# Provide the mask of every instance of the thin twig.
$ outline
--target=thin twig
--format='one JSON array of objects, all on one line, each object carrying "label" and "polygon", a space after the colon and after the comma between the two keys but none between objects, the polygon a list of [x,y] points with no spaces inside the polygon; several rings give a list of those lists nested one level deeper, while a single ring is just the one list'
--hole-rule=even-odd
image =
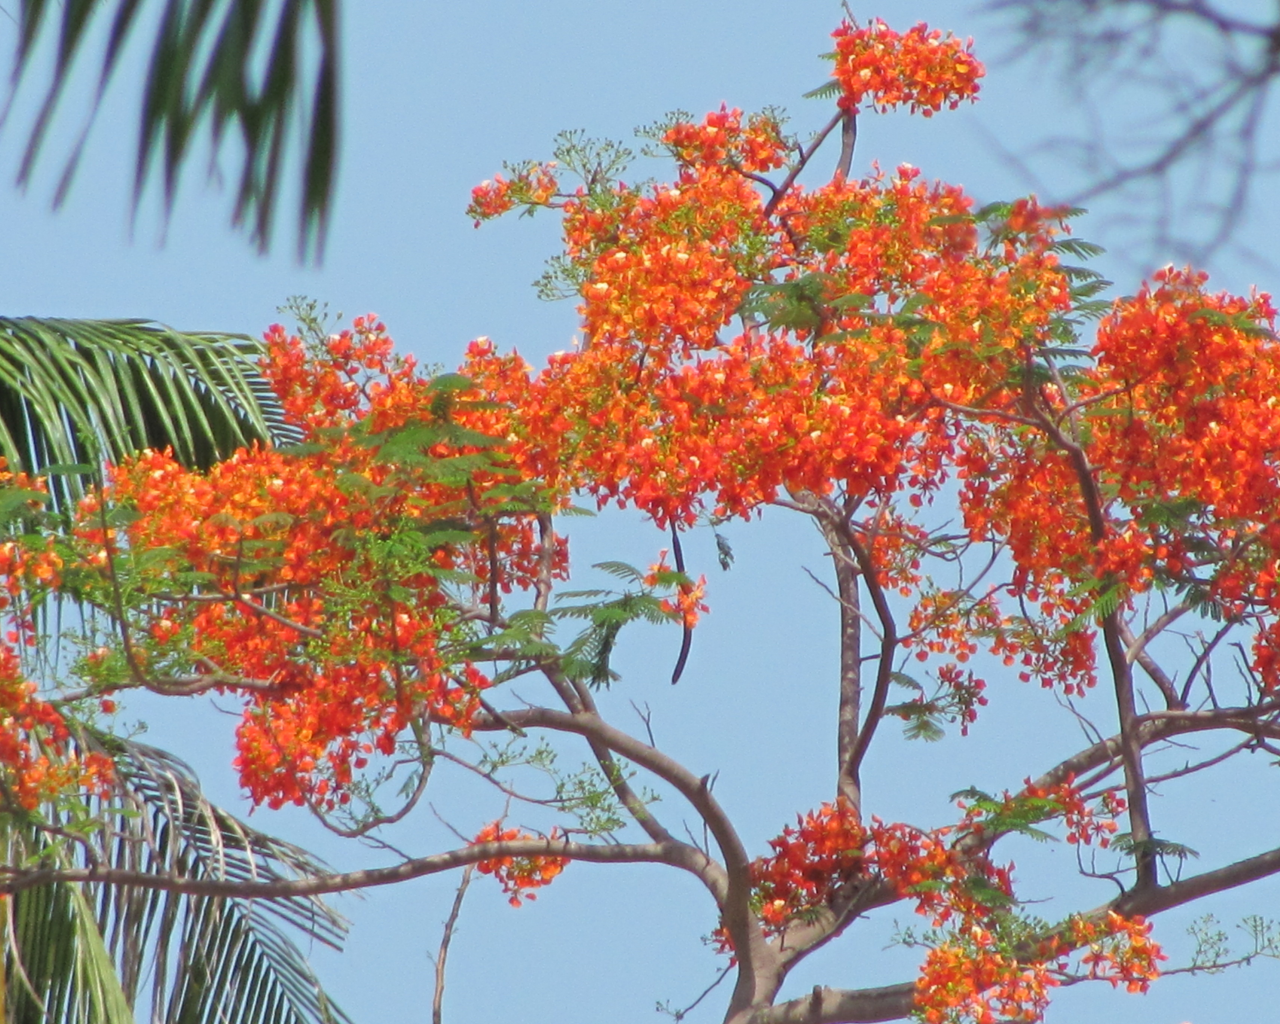
[{"label": "thin twig", "polygon": [[463,872],[461,881],[457,890],[450,913],[445,924],[441,942],[435,963],[435,982],[432,1009],[432,1024],[442,1024],[443,1018],[442,1010],[445,982],[446,961],[455,926],[458,919],[464,898],[471,881],[475,865],[469,865]]}]

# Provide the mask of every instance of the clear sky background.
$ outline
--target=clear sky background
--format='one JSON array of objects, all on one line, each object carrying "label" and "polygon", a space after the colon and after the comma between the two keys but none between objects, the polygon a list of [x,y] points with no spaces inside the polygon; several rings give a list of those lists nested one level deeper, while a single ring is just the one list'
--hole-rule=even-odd
[{"label": "clear sky background", "polygon": [[[535,361],[571,344],[576,326],[572,303],[542,304],[529,286],[558,240],[553,217],[501,221],[476,231],[463,213],[471,188],[510,160],[547,157],[554,134],[567,127],[621,139],[670,110],[785,105],[802,133],[821,126],[829,108],[800,96],[823,81],[828,66],[818,59],[842,13],[836,2],[736,0],[474,0],[468,3],[388,0],[345,5],[342,158],[336,205],[324,265],[300,266],[294,259],[290,224],[282,220],[273,252],[264,258],[227,225],[236,164],[225,159],[226,185],[206,182],[207,153],[192,160],[167,225],[153,193],[129,221],[137,92],[123,81],[107,98],[68,204],[55,215],[48,200],[84,104],[75,91],[30,193],[0,186],[0,310],[6,315],[152,318],[182,329],[262,333],[290,294],[310,295],[351,316],[376,311],[402,347],[427,362],[456,365],[468,340],[483,334]],[[686,546],[692,572],[708,574],[713,612],[698,629],[691,663],[679,688],[667,682],[680,638],[673,630],[636,633],[620,653],[624,680],[604,702],[622,726],[642,729],[628,702],[651,705],[657,742],[699,774],[719,772],[716,791],[756,853],[797,814],[833,796],[836,606],[803,572],[824,570],[817,538],[783,515],[725,528],[738,557],[732,572],[720,573],[709,533],[695,534]],[[720,961],[700,940],[715,927],[713,907],[696,883],[667,869],[572,866],[537,902],[515,911],[487,879],[473,885],[450,957],[447,1024],[590,1024],[657,1020],[655,1002],[684,1006],[713,979]],[[969,2],[855,2],[853,12],[904,28],[920,19],[974,38],[989,71],[978,106],[932,118],[863,116],[854,171],[906,162],[967,188],[982,202],[1038,189],[1050,199],[1069,194],[1082,180],[1067,162],[1034,149],[1050,135],[1088,128],[1089,116],[1043,59],[1008,61],[1013,39]],[[991,707],[968,740],[909,745],[886,728],[867,777],[871,812],[932,827],[954,819],[946,796],[959,788],[1014,789],[1082,744],[1049,695],[996,675]],[[429,1021],[433,954],[457,878],[436,877],[339,901],[354,926],[344,955],[317,950],[314,960],[335,999],[361,1024]],[[1058,995],[1049,1024],[1105,1019],[1147,1024],[1234,1024],[1273,1013],[1280,963],[1213,977],[1167,979],[1142,998],[1084,985]],[[1280,845],[1274,767],[1243,763],[1194,786],[1193,812],[1155,809],[1162,833],[1204,851],[1201,869]],[[214,800],[248,813],[229,767],[234,719],[199,701],[130,705],[151,727],[146,739],[194,763]],[[911,911],[900,906],[878,914],[796,971],[788,997],[815,985],[887,985],[913,977],[917,955],[885,944]],[[1113,248],[1102,268],[1130,292],[1140,270],[1178,255],[1152,252],[1124,201],[1100,200],[1076,230]],[[633,517],[609,513],[571,526],[575,565],[614,557],[648,565],[665,539]],[[387,854],[334,840],[298,813],[260,811],[251,823],[311,847],[342,869],[386,862]],[[1177,957],[1188,919],[1211,910],[1229,927],[1245,913],[1273,913],[1280,887],[1273,881],[1158,920],[1156,934]],[[470,835],[502,809],[478,784],[442,770],[432,800],[441,817]],[[1028,900],[1058,892],[1053,872],[1073,869],[1068,849],[1009,846]],[[1274,264],[1224,251],[1211,268],[1225,288],[1280,285]],[[454,844],[426,806],[391,838],[413,856]],[[1264,256],[1280,233],[1280,220],[1261,202],[1243,225],[1240,243]],[[34,91],[27,93],[0,141],[0,179],[13,176]],[[1104,902],[1114,888],[1095,882],[1037,911],[1048,918]],[[1142,124],[1144,97],[1117,89],[1100,113]],[[0,46],[10,46],[16,4],[0,2]],[[725,1000],[716,992],[688,1020],[717,1021]]]}]

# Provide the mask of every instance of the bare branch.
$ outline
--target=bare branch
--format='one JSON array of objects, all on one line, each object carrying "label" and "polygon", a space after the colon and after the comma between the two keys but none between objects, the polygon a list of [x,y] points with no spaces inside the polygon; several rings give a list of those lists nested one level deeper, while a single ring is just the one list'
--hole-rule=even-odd
[{"label": "bare branch", "polygon": [[484,842],[386,867],[259,882],[196,878],[108,868],[25,869],[0,864],[0,894],[10,894],[60,882],[86,882],[204,896],[259,898],[319,895],[365,889],[432,875],[496,858],[561,857],[569,860],[597,863],[664,863],[703,876],[703,855],[682,844],[584,844],[566,840],[529,838],[498,842]]},{"label": "bare branch", "polygon": [[469,865],[464,871],[449,914],[445,924],[440,945],[435,964],[435,979],[432,1010],[432,1024],[443,1024],[443,1000],[445,985],[447,957],[455,926],[461,910],[462,904],[472,878],[474,867]]},{"label": "bare branch", "polygon": [[877,664],[877,673],[871,701],[868,706],[859,732],[846,764],[840,769],[856,782],[861,764],[869,748],[877,727],[883,717],[893,672],[893,658],[897,652],[898,640],[896,623],[870,553],[858,540],[848,526],[843,525],[845,538],[859,565],[863,582],[867,588],[881,626],[880,654]]},{"label": "bare branch", "polygon": [[[1133,733],[1143,748],[1173,736],[1222,729],[1244,732],[1256,737],[1280,738],[1280,722],[1275,719],[1280,710],[1280,701],[1273,700],[1265,704],[1200,711],[1176,711],[1158,712],[1134,718]],[[1121,739],[1118,735],[1097,743],[1071,756],[1040,776],[1035,782],[1035,786],[1049,788],[1107,764],[1120,757]]]},{"label": "bare branch", "polygon": [[[1068,201],[1077,204],[1102,195],[1124,196],[1150,207],[1155,229],[1150,255],[1165,261],[1171,252],[1200,263],[1229,241],[1246,216],[1260,170],[1276,170],[1264,157],[1274,153],[1273,141],[1260,130],[1265,107],[1280,74],[1280,18],[1250,20],[1202,0],[993,0],[987,8],[1014,14],[1019,43],[1013,52],[1022,55],[1055,48],[1080,100],[1097,109],[1092,139],[1057,137],[1043,147],[1061,164],[1063,151],[1077,153],[1092,179]],[[1141,126],[1113,123],[1110,96],[1116,85],[1140,89]],[[1175,193],[1182,213],[1206,222],[1207,231],[1176,230],[1170,222]],[[1193,189],[1177,174],[1191,163],[1199,173]],[[1187,60],[1187,41],[1193,41],[1195,60]]]},{"label": "bare branch", "polygon": [[758,1017],[759,1024],[870,1024],[877,1022],[898,1020],[909,1016],[914,1007],[915,983],[902,983],[886,987],[855,990],[845,990],[817,987],[808,995],[776,1005]]},{"label": "bare branch", "polygon": [[[853,756],[857,744],[861,706],[861,633],[863,622],[858,581],[860,569],[840,527],[843,517],[831,500],[810,495],[805,496],[831,555],[837,583],[840,612],[840,654],[837,726],[837,794],[845,798],[856,812],[861,808],[861,791]],[[883,645],[883,636],[877,630],[877,635]]]},{"label": "bare branch", "polygon": [[844,121],[844,113],[838,111],[834,117],[819,131],[808,148],[801,151],[799,158],[788,174],[777,187],[763,210],[763,217],[767,219],[775,212],[778,205],[816,152],[834,129]]}]

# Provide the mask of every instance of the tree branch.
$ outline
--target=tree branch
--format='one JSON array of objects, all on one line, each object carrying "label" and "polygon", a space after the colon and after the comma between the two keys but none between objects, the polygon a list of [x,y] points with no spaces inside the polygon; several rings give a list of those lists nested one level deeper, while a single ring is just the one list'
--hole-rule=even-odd
[{"label": "tree branch", "polygon": [[464,871],[442,934],[441,942],[435,964],[435,978],[432,1009],[432,1024],[443,1024],[443,999],[445,987],[447,957],[455,926],[460,913],[463,901],[471,881],[474,867],[469,865]]},{"label": "tree branch", "polygon": [[861,793],[856,771],[851,771],[854,750],[857,743],[861,700],[861,638],[862,618],[858,581],[859,567],[837,524],[843,517],[830,500],[813,498],[811,515],[815,518],[831,555],[836,577],[840,610],[840,653],[837,731],[837,795],[847,800],[856,813],[860,813]]},{"label": "tree branch", "polygon": [[844,536],[860,567],[862,579],[867,588],[881,626],[881,638],[875,685],[861,728],[847,763],[841,770],[857,783],[861,763],[867,752],[878,725],[883,716],[893,672],[893,658],[897,650],[898,638],[895,620],[880,582],[870,552],[859,542],[847,524],[841,524]]},{"label": "tree branch", "polygon": [[[699,777],[662,752],[609,724],[594,712],[565,713],[545,708],[528,708],[506,712],[504,717],[512,724],[525,729],[542,729],[579,735],[597,742],[610,751],[650,771],[681,793],[699,813],[715,838],[725,860],[723,869],[712,861],[706,861],[707,876],[704,880],[720,904],[727,899],[735,873],[745,878],[749,862],[745,848],[727,815],[710,792],[708,776]],[[496,725],[477,717],[473,726],[479,731],[491,731]],[[694,847],[689,846],[701,859],[706,857]]]},{"label": "tree branch", "polygon": [[1147,891],[1135,890],[1126,894],[1095,914],[1110,909],[1125,916],[1151,916],[1196,900],[1280,873],[1280,847],[1255,856]]},{"label": "tree branch", "polygon": [[[1280,723],[1273,718],[1280,713],[1280,699],[1258,705],[1224,708],[1205,711],[1162,711],[1134,718],[1133,731],[1140,745],[1144,748],[1172,736],[1204,731],[1229,729],[1261,737],[1280,738]],[[1115,760],[1121,754],[1121,736],[1115,735],[1074,754],[1040,776],[1034,783],[1039,787],[1050,788]]]},{"label": "tree branch", "polygon": [[857,110],[850,108],[844,112],[842,123],[842,146],[840,155],[833,180],[843,182],[849,175],[851,168],[857,136]]},{"label": "tree branch", "polygon": [[855,990],[845,990],[816,987],[809,995],[776,1005],[756,1017],[752,1024],[870,1024],[877,1022],[898,1020],[907,1017],[914,1007],[915,983],[902,983],[886,987]]},{"label": "tree branch", "polygon": [[766,220],[773,214],[779,204],[805,167],[832,131],[845,120],[843,111],[839,111],[817,134],[807,150],[802,150],[798,161],[774,192],[763,211],[763,216]]},{"label": "tree branch", "polygon": [[558,857],[591,863],[665,863],[701,877],[703,854],[684,844],[625,844],[591,845],[564,840],[533,838],[475,844],[386,867],[267,881],[196,878],[101,867],[25,870],[0,864],[0,894],[7,895],[54,883],[83,882],[213,897],[266,898],[321,895],[375,887],[440,873],[495,858]]}]

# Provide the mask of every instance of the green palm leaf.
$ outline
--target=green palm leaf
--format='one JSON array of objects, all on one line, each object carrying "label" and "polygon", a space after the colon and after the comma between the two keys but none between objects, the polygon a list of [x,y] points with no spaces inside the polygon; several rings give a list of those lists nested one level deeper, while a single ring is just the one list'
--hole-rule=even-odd
[{"label": "green palm leaf", "polygon": [[[345,922],[319,900],[244,900],[189,897],[160,892],[62,884],[32,889],[0,903],[0,1021],[4,1024],[132,1024],[139,997],[156,1020],[184,1024],[235,1021],[268,1024],[333,1024],[349,1019],[328,1000],[289,932],[336,947],[345,935]],[[37,473],[54,469],[49,485],[59,508],[82,492],[103,461],[120,459],[143,447],[171,447],[182,462],[203,467],[253,441],[287,442],[296,439],[256,364],[263,346],[249,338],[219,334],[184,334],[144,321],[92,321],[0,318],[0,451],[11,465]],[[297,877],[322,869],[306,852],[254,831],[205,801],[190,770],[169,754],[117,739],[99,739],[116,763],[119,786],[114,794],[77,815],[48,807],[40,821],[0,812],[0,860],[11,865],[52,861],[67,867],[98,863],[155,873],[238,880]]]},{"label": "green palm leaf", "polygon": [[207,118],[214,149],[233,128],[244,148],[232,222],[248,225],[260,250],[268,247],[284,169],[294,147],[302,148],[298,240],[300,253],[321,250],[333,195],[337,154],[339,36],[337,0],[221,0],[65,0],[55,6],[46,0],[21,0],[18,6],[19,35],[9,103],[34,59],[45,27],[57,21],[57,41],[52,79],[30,132],[19,174],[20,185],[28,183],[78,54],[86,47],[96,15],[107,9],[110,27],[102,52],[92,112],[64,168],[55,196],[55,205],[65,199],[96,112],[137,24],[158,10],[159,14],[144,93],[135,172],[135,210],[153,162],[160,160],[167,211],[173,205],[182,165]]},{"label": "green palm leaf", "polygon": [[[8,993],[5,1024],[130,1024],[140,995],[156,1019],[170,1024],[343,1024],[350,1019],[328,999],[290,932],[337,949],[346,933],[346,921],[318,898],[252,900],[187,896],[157,891],[123,889],[89,883],[82,885],[56,884],[20,892],[9,903],[3,972]],[[186,877],[239,881],[288,879],[322,871],[325,867],[301,849],[251,829],[204,798],[190,769],[168,753],[114,738],[101,741],[116,762],[119,784],[115,793],[92,809],[102,828],[78,831],[84,841],[59,844],[47,824],[71,833],[77,823],[65,814],[50,813],[45,827],[10,825],[8,838],[10,862],[54,860],[65,866],[83,866],[94,860],[109,867]]]},{"label": "green palm leaf", "polygon": [[55,505],[78,496],[104,460],[117,461],[141,449],[170,447],[182,463],[203,468],[254,441],[281,443],[296,439],[255,362],[263,353],[262,344],[245,336],[210,333],[183,333],[142,320],[76,320],[0,317],[0,451],[10,466],[34,473],[61,466],[90,466],[92,471],[60,475],[51,481]]}]

